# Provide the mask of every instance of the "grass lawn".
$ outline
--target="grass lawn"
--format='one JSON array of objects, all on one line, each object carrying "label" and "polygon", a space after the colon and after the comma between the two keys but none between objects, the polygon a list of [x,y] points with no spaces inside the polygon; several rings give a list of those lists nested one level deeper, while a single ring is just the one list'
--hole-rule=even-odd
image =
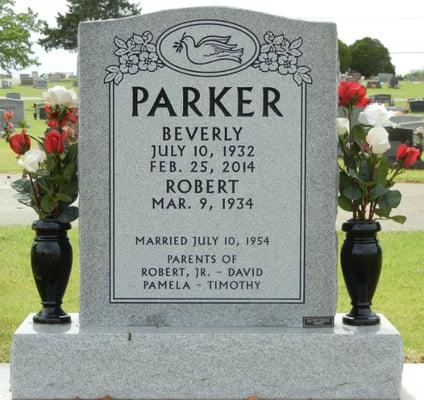
[{"label": "grass lawn", "polygon": [[[0,97],[4,97],[8,93],[13,92],[20,93],[22,97],[39,97],[41,100],[43,92],[47,89],[42,89],[34,88],[31,86],[26,86],[14,85],[9,89],[4,89],[0,88]],[[51,87],[58,85],[64,86],[68,88],[72,88],[77,92],[77,88],[73,88],[73,81],[71,80],[64,80],[60,81],[52,81],[48,82],[48,86]]]},{"label": "grass lawn", "polygon": [[[396,106],[403,107],[407,104],[407,98],[424,98],[424,82],[399,81],[400,89],[392,89],[387,87],[387,84],[381,88],[377,89],[367,89],[368,95],[381,94],[391,94]],[[424,115],[424,113],[413,113],[410,115]],[[403,100],[396,100],[397,99],[405,99]]]},{"label": "grass lawn", "polygon": [[[413,362],[424,362],[424,331],[422,327],[422,317],[424,313],[424,246],[424,232],[382,232],[380,237],[384,253],[384,261],[382,274],[374,301],[374,310],[385,314],[396,326],[402,334],[406,359]],[[12,333],[27,315],[31,312],[38,311],[39,305],[38,295],[31,274],[29,256],[33,233],[29,227],[10,226],[12,227],[0,227],[0,289],[3,298],[0,304],[0,362],[8,362]],[[78,237],[77,230],[71,230],[70,235],[75,257],[71,278],[64,301],[64,309],[69,312],[78,311],[79,280]],[[345,312],[349,310],[349,302],[339,268],[339,290],[338,311]],[[339,243],[342,237],[339,232]]]}]

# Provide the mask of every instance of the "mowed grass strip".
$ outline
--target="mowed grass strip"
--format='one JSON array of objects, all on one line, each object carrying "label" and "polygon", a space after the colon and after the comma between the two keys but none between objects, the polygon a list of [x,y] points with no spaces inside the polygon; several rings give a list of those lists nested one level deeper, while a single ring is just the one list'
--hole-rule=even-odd
[{"label": "mowed grass strip", "polygon": [[[404,343],[404,348],[407,362],[424,362],[424,331],[422,327],[422,318],[424,311],[424,232],[381,232],[379,236],[383,250],[384,258],[382,274],[374,301],[374,310],[383,313],[401,332]],[[0,305],[0,362],[8,362],[12,335],[15,330],[29,313],[38,311],[40,307],[38,295],[32,276],[30,264],[30,249],[34,234],[30,227],[9,226],[11,227],[0,227],[0,293],[2,293]],[[74,251],[74,259],[72,275],[64,300],[64,309],[68,312],[77,312],[79,308],[79,250],[77,229],[71,229],[70,238]],[[338,271],[339,284],[338,307],[338,312],[347,312],[350,308],[349,301],[339,266]],[[338,232],[339,246],[341,246],[343,234]]]},{"label": "mowed grass strip", "polygon": [[[18,326],[29,313],[38,312],[41,307],[38,293],[33,280],[30,262],[30,252],[34,234],[30,227],[14,226],[0,227],[0,291],[1,295],[0,306],[0,362],[8,362],[12,335]],[[77,312],[79,308],[79,254],[78,233],[77,229],[71,229],[69,236],[73,250],[73,268],[64,301],[64,309],[68,312]]]}]

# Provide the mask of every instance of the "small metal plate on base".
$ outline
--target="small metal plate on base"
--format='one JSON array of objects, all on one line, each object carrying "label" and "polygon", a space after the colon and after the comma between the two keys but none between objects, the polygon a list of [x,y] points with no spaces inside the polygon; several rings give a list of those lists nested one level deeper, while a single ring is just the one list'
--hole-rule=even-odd
[{"label": "small metal plate on base", "polygon": [[303,327],[306,328],[328,327],[334,327],[334,317],[329,316],[327,317],[304,317],[303,320]]}]

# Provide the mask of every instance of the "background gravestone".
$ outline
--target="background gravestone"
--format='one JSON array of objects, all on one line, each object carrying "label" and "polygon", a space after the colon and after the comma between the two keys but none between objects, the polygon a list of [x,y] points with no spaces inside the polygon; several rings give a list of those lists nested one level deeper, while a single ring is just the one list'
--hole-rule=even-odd
[{"label": "background gravestone", "polygon": [[37,88],[48,88],[48,82],[45,80],[36,78],[38,79],[34,80],[34,87]]},{"label": "background gravestone", "polygon": [[21,99],[21,94],[16,92],[9,92],[11,93],[6,93],[6,98],[11,99]]},{"label": "background gravestone", "polygon": [[[81,257],[81,323],[108,325],[291,325],[302,326],[304,317],[334,317],[336,303],[336,247],[334,229],[336,210],[336,158],[334,129],[336,78],[336,33],[334,25],[294,21],[242,11],[232,12],[225,9],[195,9],[163,14],[151,14],[148,18],[80,25],[81,151],[80,155]],[[101,142],[106,147],[109,141],[110,155],[95,150]],[[110,233],[106,236],[94,234],[94,230]],[[201,238],[197,247],[192,237]]]},{"label": "background gravestone", "polygon": [[38,105],[37,103],[38,118],[41,120],[47,120],[47,113],[44,108],[45,104],[43,103],[39,103]]},{"label": "background gravestone", "polygon": [[376,94],[372,96],[371,97],[372,102],[380,104],[385,104],[389,106],[395,105],[390,94]]},{"label": "background gravestone", "polygon": [[424,100],[420,99],[416,99],[412,100],[409,100],[409,105],[411,113],[412,112],[424,112]]},{"label": "background gravestone", "polygon": [[2,84],[1,88],[4,89],[10,89],[12,86],[12,84],[10,80],[1,80],[1,86]]},{"label": "background gravestone", "polygon": [[400,127],[395,128],[387,127],[389,134],[389,139],[391,146],[387,153],[390,160],[392,162],[396,161],[396,152],[399,145],[403,143],[407,144],[409,146],[413,146],[413,130],[405,128],[398,128]]},{"label": "background gravestone", "polygon": [[20,80],[21,86],[32,86],[34,82],[34,80],[32,76],[27,76],[23,74],[22,76],[21,74]]},{"label": "background gravestone", "polygon": [[0,98],[0,112],[2,113],[5,111],[9,111],[13,112],[13,114],[12,123],[16,125],[20,121],[24,120],[24,103],[22,100],[10,98]]}]

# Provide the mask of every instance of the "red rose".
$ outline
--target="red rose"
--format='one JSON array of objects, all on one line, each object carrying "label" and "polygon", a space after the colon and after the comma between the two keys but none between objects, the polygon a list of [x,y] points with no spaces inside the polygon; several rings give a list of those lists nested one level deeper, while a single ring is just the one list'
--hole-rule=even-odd
[{"label": "red rose", "polygon": [[74,124],[78,121],[78,116],[75,111],[75,109],[69,109],[66,114],[64,119],[65,119],[70,122]]},{"label": "red rose", "polygon": [[399,161],[404,157],[406,152],[408,148],[409,147],[405,144],[400,144],[397,149],[396,157],[397,161]]},{"label": "red rose", "polygon": [[364,107],[370,103],[370,99],[366,97],[367,91],[365,87],[356,82],[340,81],[338,90],[339,98],[339,106],[346,107],[344,106],[352,105],[359,108]]},{"label": "red rose", "polygon": [[13,118],[13,112],[9,111],[5,111],[3,114],[3,120],[6,121],[7,121]]},{"label": "red rose", "polygon": [[406,168],[413,166],[417,160],[420,156],[420,150],[414,147],[409,147],[405,144],[400,144],[397,150],[397,160],[399,161],[403,161],[402,166]]},{"label": "red rose", "polygon": [[57,128],[58,126],[58,121],[56,120],[48,120],[47,125],[51,128]]},{"label": "red rose", "polygon": [[29,150],[31,145],[29,136],[26,133],[25,129],[22,129],[21,133],[17,133],[10,136],[8,140],[11,148],[15,153],[20,155],[25,153],[25,152]]},{"label": "red rose", "polygon": [[59,133],[57,130],[50,130],[46,135],[44,139],[44,147],[46,151],[46,152],[51,153],[50,154],[55,152],[59,154],[63,152],[64,150],[64,144],[67,138],[67,136],[68,135]]}]

